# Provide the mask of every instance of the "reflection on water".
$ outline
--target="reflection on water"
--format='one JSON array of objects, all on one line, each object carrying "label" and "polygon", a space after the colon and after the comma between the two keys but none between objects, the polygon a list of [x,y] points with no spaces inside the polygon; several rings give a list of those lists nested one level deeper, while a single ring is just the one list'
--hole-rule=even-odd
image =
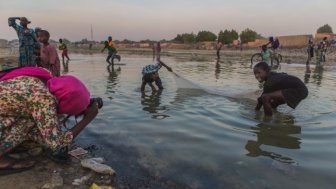
[{"label": "reflection on water", "polygon": [[63,70],[62,74],[67,74],[69,71],[69,60],[67,60],[61,64],[63,64]]},{"label": "reflection on water", "polygon": [[218,79],[219,79],[220,71],[221,71],[220,68],[220,61],[218,60],[216,61],[215,72],[215,78]]},{"label": "reflection on water", "polygon": [[[120,66],[115,72],[111,67],[113,66],[109,65],[108,65],[106,69],[107,69],[108,73],[107,86],[107,92],[109,93],[113,93],[111,94],[115,93],[116,87],[116,85],[117,87],[119,82],[118,79],[118,75],[119,75],[121,71]],[[110,99],[112,98],[111,96]]]},{"label": "reflection on water", "polygon": [[314,70],[314,74],[313,77],[316,81],[316,83],[319,87],[321,85],[323,77],[323,73],[324,69],[323,66],[316,66]]},{"label": "reflection on water", "polygon": [[[106,102],[97,117],[78,138],[78,142],[94,144],[100,148],[95,154],[107,158],[109,163],[117,172],[118,183],[124,188],[247,188],[334,188],[334,178],[336,167],[333,160],[336,155],[335,124],[335,111],[336,79],[331,70],[297,65],[282,65],[279,69],[304,80],[309,90],[309,95],[294,111],[285,105],[279,107],[272,118],[266,119],[261,112],[254,112],[256,101],[258,84],[248,63],[242,61],[239,57],[229,62],[224,59],[219,63],[212,61],[186,61],[163,57],[180,77],[164,70],[160,72],[165,89],[156,93],[141,94],[140,89],[142,67],[152,62],[152,57],[132,56],[123,56],[121,69],[117,67],[113,70],[105,65],[105,57],[98,55],[74,55],[71,64],[71,72],[85,81],[93,96],[101,96]],[[236,96],[229,98],[224,95],[228,93],[243,94],[244,100]],[[212,91],[224,91],[227,93],[208,93],[199,86],[204,86]],[[297,168],[294,172],[290,170],[293,165]]]},{"label": "reflection on water", "polygon": [[[309,82],[316,83],[318,87],[319,86],[320,86],[322,82],[324,69],[323,66],[315,66],[314,70],[313,71],[312,73],[311,69],[309,64],[308,66],[307,64],[305,73],[304,78],[304,82],[307,83],[311,83]],[[314,81],[310,81],[311,77],[313,80]]]},{"label": "reflection on water", "polygon": [[245,144],[245,148],[249,153],[246,155],[253,157],[264,156],[269,157],[278,161],[285,163],[294,163],[296,161],[279,153],[266,150],[262,150],[262,145],[291,149],[300,149],[301,139],[291,135],[301,134],[301,127],[294,125],[277,125],[266,123],[261,123],[256,126],[251,128],[252,132],[256,134],[256,140],[248,140],[246,146]]},{"label": "reflection on water", "polygon": [[159,90],[155,92],[154,92],[150,95],[146,95],[145,92],[142,92],[141,101],[142,107],[143,105],[143,110],[153,114],[152,117],[154,119],[163,119],[169,117],[169,115],[165,115],[164,112],[168,110],[166,106],[159,106],[161,105],[160,101],[163,90]]}]

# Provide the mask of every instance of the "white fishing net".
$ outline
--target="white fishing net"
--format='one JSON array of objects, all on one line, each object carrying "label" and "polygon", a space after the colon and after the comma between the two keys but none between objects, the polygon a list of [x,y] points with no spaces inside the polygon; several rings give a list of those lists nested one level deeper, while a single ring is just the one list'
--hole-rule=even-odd
[{"label": "white fishing net", "polygon": [[178,89],[196,89],[201,90],[207,93],[211,94],[218,95],[231,98],[244,98],[251,99],[255,100],[261,93],[261,91],[256,91],[245,93],[240,93],[234,92],[227,90],[223,90],[216,88],[208,86],[197,84],[184,78],[178,74],[177,73],[173,73],[176,84]]}]

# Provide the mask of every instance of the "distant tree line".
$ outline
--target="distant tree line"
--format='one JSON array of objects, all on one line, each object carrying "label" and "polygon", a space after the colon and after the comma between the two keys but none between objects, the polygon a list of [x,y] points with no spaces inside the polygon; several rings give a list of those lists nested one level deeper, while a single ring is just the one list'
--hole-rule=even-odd
[{"label": "distant tree line", "polygon": [[247,43],[248,42],[253,41],[258,38],[262,37],[261,35],[254,31],[248,28],[244,30],[239,34],[236,30],[229,30],[225,29],[224,32],[222,29],[217,35],[210,31],[201,31],[197,33],[197,35],[193,33],[188,33],[178,34],[172,41],[180,43],[191,43],[209,41],[214,41],[217,39],[223,43],[228,45],[233,43],[235,41],[233,40],[238,40],[240,36],[240,38],[243,43]]},{"label": "distant tree line", "polygon": [[[192,32],[193,33],[186,33],[178,34],[174,39],[170,40],[171,42],[184,43],[188,44],[193,43],[209,41],[216,41],[216,38],[224,44],[229,45],[233,43],[234,41],[239,39],[242,44],[243,44],[260,39],[265,38],[259,34],[255,31],[249,28],[247,28],[240,32],[240,35],[235,29],[227,30],[229,29],[222,30],[221,29],[217,36],[214,32],[204,30],[200,31],[196,34]],[[317,29],[317,33],[333,33],[333,30],[331,26],[326,24]],[[123,40],[116,40],[113,42],[120,43],[129,44],[136,43],[136,41],[125,39]],[[86,44],[92,42],[85,38],[81,40],[73,43],[77,44]],[[138,42],[144,43],[148,43],[152,44],[158,41],[154,40],[147,39],[145,40],[141,40]],[[72,43],[67,38],[62,40],[67,44]],[[168,42],[164,39],[159,42]],[[104,43],[104,40],[99,43]]]}]

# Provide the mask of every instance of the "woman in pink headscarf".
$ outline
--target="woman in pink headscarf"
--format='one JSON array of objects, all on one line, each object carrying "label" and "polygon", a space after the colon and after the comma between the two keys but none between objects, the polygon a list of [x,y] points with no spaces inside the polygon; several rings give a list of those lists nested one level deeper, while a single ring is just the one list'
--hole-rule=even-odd
[{"label": "woman in pink headscarf", "polygon": [[[42,68],[34,67],[26,67],[24,68],[16,69],[7,73],[0,73],[0,174],[2,174],[22,171],[33,166],[35,162],[26,160],[17,161],[6,156],[7,153],[26,140],[33,140],[53,150],[57,150],[70,144],[73,139],[94,119],[98,112],[98,107],[96,102],[89,106],[90,96],[89,92],[83,83],[75,77],[71,76],[52,77],[49,71]],[[60,114],[77,115],[84,115],[82,120],[68,131],[61,131],[58,118]]]}]

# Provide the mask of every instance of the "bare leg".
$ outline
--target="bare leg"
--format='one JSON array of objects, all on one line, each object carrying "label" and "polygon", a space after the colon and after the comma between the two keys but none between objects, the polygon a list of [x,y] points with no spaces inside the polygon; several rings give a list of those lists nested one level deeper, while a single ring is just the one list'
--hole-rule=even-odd
[{"label": "bare leg", "polygon": [[262,101],[265,115],[268,116],[272,116],[272,107],[276,108],[278,105],[286,103],[283,95],[281,91],[280,90],[272,93],[267,93],[262,96]]}]

